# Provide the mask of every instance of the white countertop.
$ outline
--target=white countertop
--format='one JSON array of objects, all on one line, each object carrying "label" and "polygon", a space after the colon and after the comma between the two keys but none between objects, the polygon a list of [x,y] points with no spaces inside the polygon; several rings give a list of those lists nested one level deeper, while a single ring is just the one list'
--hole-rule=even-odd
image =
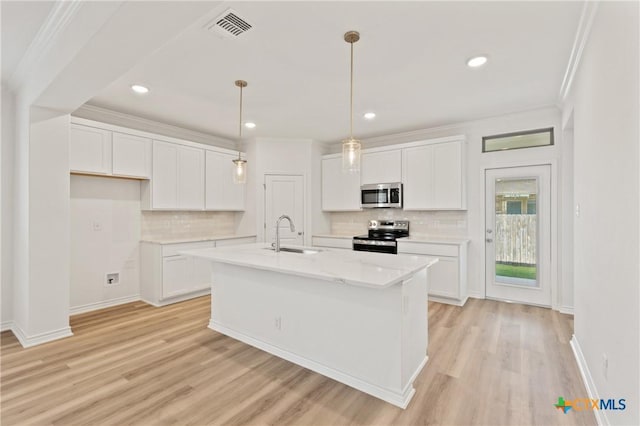
[{"label": "white countertop", "polygon": [[423,236],[417,235],[415,236],[411,236],[398,239],[398,242],[423,243],[434,244],[460,245],[469,243],[469,239],[462,237],[437,237]]},{"label": "white countertop", "polygon": [[214,236],[202,237],[175,237],[155,239],[142,239],[141,242],[159,244],[169,244],[186,243],[193,242],[212,241],[232,239],[241,238],[247,238],[256,237],[256,235],[242,234],[237,234],[233,235]]},{"label": "white countertop", "polygon": [[323,248],[316,254],[302,254],[286,252],[277,253],[265,248],[270,248],[270,244],[260,243],[245,245],[183,251],[181,254],[223,263],[325,280],[352,285],[376,288],[386,288],[408,278],[420,270],[436,263],[439,259],[423,256],[395,256],[386,254],[367,252],[338,250]]},{"label": "white countertop", "polygon": [[[467,244],[470,240],[466,238],[462,237],[436,237],[420,235],[411,236],[400,238],[398,242],[424,243],[435,244],[445,244],[456,245]],[[351,235],[329,234],[314,234],[313,237],[324,238],[347,239],[351,239],[355,236]]]}]

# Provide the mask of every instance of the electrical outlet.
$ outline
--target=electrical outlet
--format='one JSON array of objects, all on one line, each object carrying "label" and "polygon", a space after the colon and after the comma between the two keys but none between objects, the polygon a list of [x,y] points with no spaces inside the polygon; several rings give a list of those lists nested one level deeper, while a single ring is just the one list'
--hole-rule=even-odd
[{"label": "electrical outlet", "polygon": [[275,327],[277,330],[281,330],[282,322],[282,321],[281,317],[276,317],[275,320],[275,324],[274,322]]},{"label": "electrical outlet", "polygon": [[602,356],[602,365],[603,375],[606,381],[607,379],[608,381],[608,358],[606,353],[603,353]]},{"label": "electrical outlet", "polygon": [[106,285],[108,286],[115,285],[119,284],[119,273],[110,273],[106,275]]}]

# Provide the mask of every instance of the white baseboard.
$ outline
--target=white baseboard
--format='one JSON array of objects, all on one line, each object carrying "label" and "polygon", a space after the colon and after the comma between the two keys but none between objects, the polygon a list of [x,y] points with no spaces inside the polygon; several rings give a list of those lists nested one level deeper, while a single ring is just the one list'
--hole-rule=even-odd
[{"label": "white baseboard", "polygon": [[64,327],[60,329],[33,335],[27,335],[18,324],[14,323],[12,329],[13,333],[24,348],[30,347],[50,342],[56,340],[72,336],[73,334],[70,327]]},{"label": "white baseboard", "polygon": [[558,309],[559,312],[563,314],[574,315],[574,308],[571,306],[560,306]]},{"label": "white baseboard", "polygon": [[468,291],[467,294],[468,298],[481,299],[485,299],[485,295],[481,293],[471,292],[473,291]]},{"label": "white baseboard", "polygon": [[139,299],[144,302],[155,307],[160,307],[179,302],[207,295],[211,293],[211,288],[207,288],[200,290],[180,295],[165,299],[160,300],[156,302],[144,299],[145,298]]},{"label": "white baseboard", "polygon": [[[593,379],[576,336],[573,335],[570,343],[584,383],[589,399],[600,399],[599,395],[596,389]],[[609,423],[603,410],[593,410],[598,426],[609,426]]]},{"label": "white baseboard", "polygon": [[135,294],[137,295],[123,297],[119,298],[82,305],[70,308],[69,313],[70,315],[74,315],[78,314],[92,311],[109,307],[116,306],[122,304],[133,302],[141,300],[139,294]]},{"label": "white baseboard", "polygon": [[13,324],[14,324],[12,320],[8,320],[10,321],[5,321],[1,323],[0,324],[0,332],[9,331],[13,329]]},{"label": "white baseboard", "polygon": [[468,297],[467,297],[462,300],[455,299],[443,297],[429,295],[428,297],[429,301],[437,302],[440,303],[453,305],[461,307],[464,306],[468,299]]},{"label": "white baseboard", "polygon": [[404,389],[400,392],[378,386],[347,374],[325,365],[319,363],[313,360],[254,338],[243,333],[229,328],[210,320],[208,328],[221,333],[255,347],[264,351],[328,377],[387,402],[403,409],[407,407],[412,398],[415,393],[413,382],[426,364],[429,359],[426,355],[414,373]]}]

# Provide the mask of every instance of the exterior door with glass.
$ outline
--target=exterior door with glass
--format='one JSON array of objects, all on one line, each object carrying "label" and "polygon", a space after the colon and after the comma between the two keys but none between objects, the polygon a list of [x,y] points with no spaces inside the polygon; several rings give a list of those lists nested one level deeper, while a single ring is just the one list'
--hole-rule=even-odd
[{"label": "exterior door with glass", "polygon": [[486,275],[486,297],[496,299],[543,306],[551,306],[551,284],[550,280],[551,248],[551,174],[549,165],[493,169],[485,171],[486,217],[485,237]]}]

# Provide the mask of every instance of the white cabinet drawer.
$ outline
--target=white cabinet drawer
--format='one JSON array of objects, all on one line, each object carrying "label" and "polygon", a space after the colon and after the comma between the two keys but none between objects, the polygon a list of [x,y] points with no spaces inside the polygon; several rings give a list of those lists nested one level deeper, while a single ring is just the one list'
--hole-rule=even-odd
[{"label": "white cabinet drawer", "polygon": [[398,252],[401,253],[422,254],[437,257],[442,256],[457,257],[459,253],[458,245],[452,244],[432,244],[426,243],[406,242],[398,241]]},{"label": "white cabinet drawer", "polygon": [[195,242],[181,243],[162,245],[162,255],[163,257],[179,255],[181,251],[215,247],[215,241],[204,241],[200,242]]},{"label": "white cabinet drawer", "polygon": [[353,248],[352,239],[350,238],[344,238],[346,239],[339,238],[317,237],[312,237],[312,246],[317,247],[327,247],[332,248],[351,249]]},{"label": "white cabinet drawer", "polygon": [[215,242],[215,246],[218,247],[237,245],[255,243],[257,238],[253,237],[243,237],[241,238],[234,238],[230,239],[218,240]]}]

